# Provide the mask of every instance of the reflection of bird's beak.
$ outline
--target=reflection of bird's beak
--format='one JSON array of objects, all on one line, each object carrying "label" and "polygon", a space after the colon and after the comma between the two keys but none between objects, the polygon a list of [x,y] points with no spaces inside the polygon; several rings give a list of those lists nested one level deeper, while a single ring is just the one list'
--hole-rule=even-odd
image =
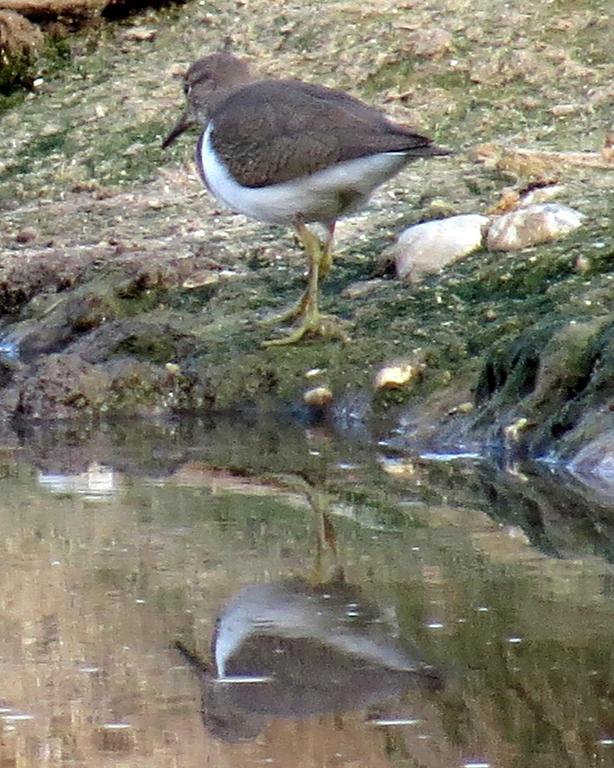
[{"label": "reflection of bird's beak", "polygon": [[192,116],[188,108],[186,109],[170,132],[162,142],[162,148],[165,149],[180,135],[188,128],[192,125],[196,123],[196,121]]}]

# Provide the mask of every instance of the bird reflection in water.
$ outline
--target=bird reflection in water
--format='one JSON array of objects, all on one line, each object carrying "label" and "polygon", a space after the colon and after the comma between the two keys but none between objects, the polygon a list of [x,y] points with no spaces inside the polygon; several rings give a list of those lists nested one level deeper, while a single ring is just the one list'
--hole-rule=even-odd
[{"label": "bird reflection in water", "polygon": [[[273,718],[298,719],[320,714],[365,711],[368,719],[387,718],[386,704],[395,704],[409,691],[438,691],[443,685],[438,671],[422,660],[419,652],[396,639],[389,624],[378,607],[367,601],[358,586],[347,583],[338,562],[334,529],[317,496],[307,493],[319,522],[315,577],[311,579],[295,578],[245,587],[229,601],[218,617],[211,647],[211,661],[202,660],[179,641],[175,646],[199,677],[202,694],[202,719],[209,734],[222,741],[233,742],[255,739]],[[332,572],[326,579],[321,579],[325,554],[332,554]]]}]

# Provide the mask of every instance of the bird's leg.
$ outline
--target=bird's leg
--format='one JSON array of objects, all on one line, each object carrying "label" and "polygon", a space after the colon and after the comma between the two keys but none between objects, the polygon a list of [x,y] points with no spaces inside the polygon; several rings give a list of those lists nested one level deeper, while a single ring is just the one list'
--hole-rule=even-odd
[{"label": "bird's leg", "polygon": [[335,227],[329,226],[329,236],[324,246],[316,236],[308,228],[301,217],[297,217],[295,224],[296,232],[304,247],[309,260],[308,287],[294,310],[298,318],[302,317],[302,321],[296,329],[285,337],[264,342],[263,346],[280,346],[295,343],[307,335],[317,335],[330,338],[337,338],[345,342],[349,340],[338,319],[333,316],[321,315],[318,306],[319,280],[321,267],[327,274],[332,263],[332,233]]},{"label": "bird's leg", "polygon": [[[317,241],[321,256],[319,264],[319,282],[321,282],[328,274],[332,265],[333,257],[333,245],[335,226],[335,221],[326,224],[328,234],[324,242]],[[310,291],[309,287],[307,287],[297,302],[287,310],[270,318],[267,318],[267,323],[271,321],[282,324],[292,322],[303,316],[306,310],[309,299]],[[312,263],[310,258],[309,262],[308,285],[311,278]],[[300,241],[305,246],[304,240],[299,235]]]},{"label": "bird's leg", "polygon": [[319,268],[321,257],[321,244],[317,237],[310,231],[302,220],[297,218],[295,225],[296,232],[307,254],[309,266],[308,271],[308,286],[296,305],[285,315],[285,319],[303,318],[302,322],[297,329],[285,337],[264,342],[263,346],[275,346],[291,344],[299,340],[310,330],[312,325],[316,327],[319,316],[318,303],[318,288]]},{"label": "bird's leg", "polygon": [[316,504],[312,504],[316,517],[317,532],[316,551],[310,580],[313,585],[318,585],[328,582],[331,578],[339,575],[343,570],[339,563],[336,534],[332,521],[327,511],[328,503],[323,496]]},{"label": "bird's leg", "polygon": [[334,220],[327,223],[327,237],[323,244],[322,252],[319,269],[320,275],[320,280],[325,279],[331,269],[333,261],[333,249],[334,235],[336,222]]},{"label": "bird's leg", "polygon": [[[318,264],[318,271],[317,286],[325,279],[330,271],[333,260],[333,243],[335,222],[327,225],[328,234],[326,240],[323,242],[316,238],[310,230],[305,229],[308,233],[310,240],[313,238],[313,247],[319,251],[320,256]],[[297,304],[281,316],[280,322],[289,322],[295,320],[305,314],[311,295],[311,279],[314,266],[314,261],[309,257],[308,285]],[[308,250],[304,239],[299,235],[304,247]]]},{"label": "bird's leg", "polygon": [[[285,324],[293,322],[304,315],[307,306],[309,294],[309,288],[306,288],[298,301],[285,311],[265,318],[264,322],[268,323]],[[310,275],[308,275],[308,283],[310,280]]]}]

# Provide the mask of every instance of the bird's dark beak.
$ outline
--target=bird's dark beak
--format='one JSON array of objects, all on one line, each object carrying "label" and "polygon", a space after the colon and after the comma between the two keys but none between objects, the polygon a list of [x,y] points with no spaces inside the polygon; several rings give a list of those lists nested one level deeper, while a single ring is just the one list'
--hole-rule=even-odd
[{"label": "bird's dark beak", "polygon": [[196,124],[197,121],[193,118],[189,110],[187,108],[162,143],[162,148],[165,149],[180,135],[188,128],[192,125]]}]

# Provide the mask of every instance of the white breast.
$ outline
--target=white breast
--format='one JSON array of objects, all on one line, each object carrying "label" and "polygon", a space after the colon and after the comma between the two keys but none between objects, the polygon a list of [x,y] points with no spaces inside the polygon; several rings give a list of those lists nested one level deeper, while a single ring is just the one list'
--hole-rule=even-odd
[{"label": "white breast", "polygon": [[[273,223],[290,223],[299,212],[306,221],[331,221],[342,213],[347,213],[359,207],[369,196],[373,190],[397,172],[408,160],[403,152],[388,152],[343,162],[299,179],[266,187],[245,187],[238,183],[214,151],[211,140],[213,126],[210,122],[199,145],[201,166],[207,185],[216,198],[232,209],[258,220]],[[349,208],[341,206],[340,197],[349,194],[355,197],[355,203]]]}]

